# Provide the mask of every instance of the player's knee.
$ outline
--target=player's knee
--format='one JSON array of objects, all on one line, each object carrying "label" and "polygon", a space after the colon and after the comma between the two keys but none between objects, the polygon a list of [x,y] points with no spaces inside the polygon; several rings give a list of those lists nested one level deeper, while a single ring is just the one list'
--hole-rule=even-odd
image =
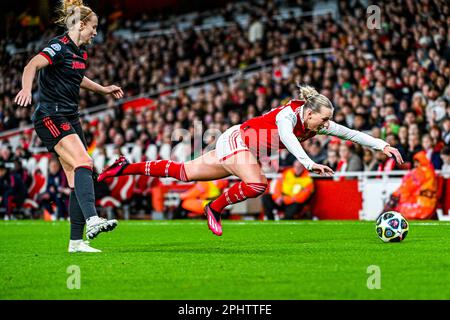
[{"label": "player's knee", "polygon": [[261,182],[257,182],[247,183],[243,182],[243,189],[245,189],[245,192],[248,198],[255,198],[265,193],[266,190],[268,186],[268,182],[265,178],[265,182],[263,179]]},{"label": "player's knee", "polygon": [[84,157],[83,157],[78,160],[75,165],[75,170],[78,168],[83,167],[92,170],[94,166],[94,163],[92,158],[88,156]]},{"label": "player's knee", "polygon": [[182,181],[186,182],[195,181],[201,175],[201,171],[198,166],[193,165],[192,166],[190,162],[183,164],[183,169],[185,173],[184,177],[183,177]]}]

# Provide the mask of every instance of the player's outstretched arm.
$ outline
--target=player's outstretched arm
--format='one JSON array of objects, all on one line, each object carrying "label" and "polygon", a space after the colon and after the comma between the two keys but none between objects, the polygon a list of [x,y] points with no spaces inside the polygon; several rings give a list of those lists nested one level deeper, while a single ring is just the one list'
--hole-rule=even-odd
[{"label": "player's outstretched arm", "polygon": [[93,81],[86,77],[84,77],[81,83],[81,88],[100,94],[104,95],[108,95],[111,94],[114,98],[119,99],[123,98],[124,94],[122,89],[119,87],[114,85],[108,86],[103,86]]},{"label": "player's outstretched arm", "polygon": [[325,165],[318,164],[311,160],[304,150],[297,138],[293,133],[293,129],[296,123],[296,117],[290,108],[286,108],[277,115],[276,122],[281,142],[282,142],[289,152],[293,154],[304,167],[308,170],[321,175],[328,176],[332,176],[334,173],[332,169]]},{"label": "player's outstretched arm", "polygon": [[392,147],[386,142],[380,139],[371,136],[362,132],[355,130],[350,129],[344,126],[338,124],[332,121],[329,121],[328,127],[320,130],[319,133],[320,134],[330,135],[338,137],[342,139],[351,141],[359,144],[366,147],[381,151],[389,157],[394,156],[398,164],[403,164],[404,162],[400,153],[396,148]]},{"label": "player's outstretched arm", "polygon": [[29,63],[25,67],[23,72],[22,81],[22,89],[16,96],[13,102],[22,107],[25,107],[31,104],[32,100],[32,89],[33,81],[38,70],[39,70],[49,65],[49,61],[41,55],[37,55],[31,59]]}]

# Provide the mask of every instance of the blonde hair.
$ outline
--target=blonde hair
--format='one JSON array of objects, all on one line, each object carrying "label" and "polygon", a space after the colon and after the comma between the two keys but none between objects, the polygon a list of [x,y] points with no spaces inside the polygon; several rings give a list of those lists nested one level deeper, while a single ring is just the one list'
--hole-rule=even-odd
[{"label": "blonde hair", "polygon": [[299,99],[305,101],[304,108],[310,109],[316,112],[320,112],[321,107],[330,108],[333,112],[334,108],[331,102],[327,97],[323,95],[318,93],[316,89],[310,86],[306,85],[298,85],[299,89]]},{"label": "blonde hair", "polygon": [[59,8],[57,9],[58,15],[58,19],[54,22],[60,25],[68,27],[66,29],[71,29],[77,22],[81,21],[85,21],[93,14],[95,14],[91,8],[84,5],[83,0],[61,0]]}]

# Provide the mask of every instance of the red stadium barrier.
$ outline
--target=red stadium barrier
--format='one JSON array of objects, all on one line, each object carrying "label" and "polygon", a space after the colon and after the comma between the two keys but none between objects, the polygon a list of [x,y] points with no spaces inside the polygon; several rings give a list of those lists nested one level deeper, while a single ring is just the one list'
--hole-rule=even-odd
[{"label": "red stadium barrier", "polygon": [[[363,201],[362,194],[359,189],[359,183],[358,179],[344,180],[335,180],[315,179],[315,192],[311,201],[311,205],[313,215],[321,220],[359,220]],[[192,184],[181,184],[174,182],[168,185],[162,185],[156,188],[160,191],[161,202],[164,196],[168,192],[180,193],[190,188]],[[450,209],[450,179],[444,179],[443,184],[442,193],[440,206],[446,214]]]},{"label": "red stadium barrier", "polygon": [[358,189],[358,179],[348,180],[340,180],[338,181],[317,179],[314,181],[315,185],[315,193],[312,200],[312,209],[313,215],[321,219],[358,220],[359,218],[359,212],[362,208],[362,194]]},{"label": "red stadium barrier", "polygon": [[[313,215],[320,219],[347,220],[359,220],[359,213],[362,208],[362,194],[358,189],[358,179],[346,180],[338,180],[340,181],[316,179],[315,182],[315,192],[312,199],[311,204]],[[179,184],[175,182],[168,185],[161,185],[161,192],[163,196],[168,192],[180,193],[188,189],[193,185],[189,184]]]}]

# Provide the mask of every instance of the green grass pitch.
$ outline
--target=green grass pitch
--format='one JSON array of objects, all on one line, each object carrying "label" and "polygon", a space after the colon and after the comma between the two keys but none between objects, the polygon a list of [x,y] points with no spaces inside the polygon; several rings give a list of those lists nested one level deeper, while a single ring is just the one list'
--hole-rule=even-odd
[{"label": "green grass pitch", "polygon": [[[212,234],[204,221],[121,221],[114,232],[103,234],[91,242],[93,246],[102,250],[100,254],[71,254],[67,252],[69,229],[69,222],[18,221],[0,222],[0,299],[167,299],[174,300],[195,299],[206,300],[239,299],[287,300],[323,299],[450,299],[450,223],[432,221],[411,223],[408,237],[401,243],[383,243],[377,238],[373,222],[348,221],[241,222],[223,221],[224,235],[218,238]],[[67,272],[69,266],[78,266],[80,271],[80,289],[68,289],[67,281],[71,274]],[[379,266],[381,289],[368,289],[368,278],[375,275],[368,266]]]}]

